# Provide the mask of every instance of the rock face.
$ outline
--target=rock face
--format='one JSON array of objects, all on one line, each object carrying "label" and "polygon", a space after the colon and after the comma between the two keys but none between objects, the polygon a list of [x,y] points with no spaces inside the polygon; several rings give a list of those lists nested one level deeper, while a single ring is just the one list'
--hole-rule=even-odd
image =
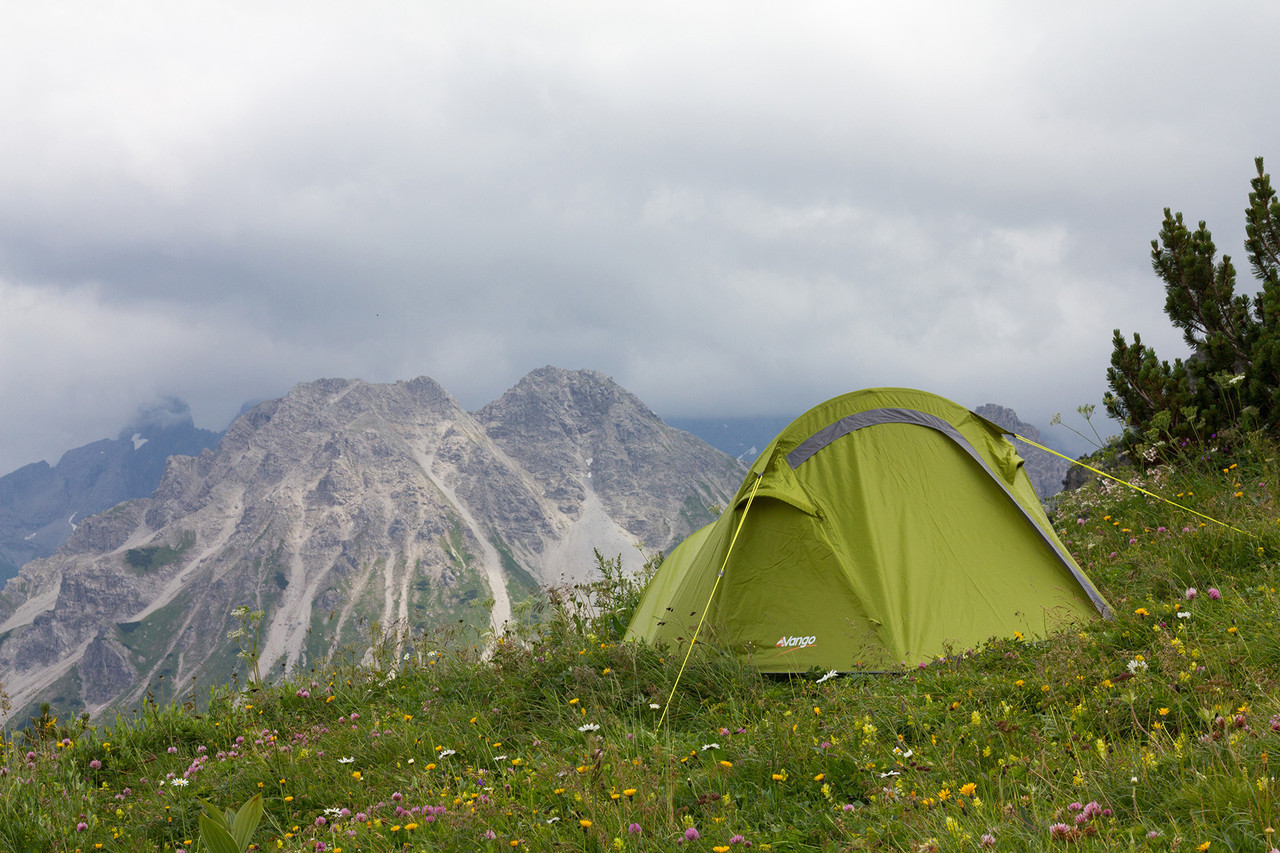
[{"label": "rock face", "polygon": [[[1063,481],[1072,465],[1067,461],[1018,440],[1014,439],[1019,454],[1025,461],[1025,468],[1041,501],[1063,490]],[[1021,421],[1013,410],[992,403],[988,403],[974,410],[975,413],[998,425],[1039,443],[1043,443],[1039,429],[1033,425]]]},{"label": "rock face", "polygon": [[64,544],[82,520],[128,499],[148,497],[162,479],[167,458],[175,454],[194,455],[216,446],[222,434],[194,427],[187,405],[172,399],[164,405],[143,413],[114,440],[100,440],[65,453],[54,467],[44,462],[33,463],[0,478],[0,584],[17,574],[20,567],[31,560],[51,555]]},{"label": "rock face", "polygon": [[664,424],[644,404],[600,373],[547,368],[531,373],[500,399],[471,415],[440,386],[426,377],[384,386],[333,378],[299,385],[283,398],[262,403],[235,420],[214,451],[172,457],[153,496],[123,503],[83,521],[55,555],[32,561],[0,591],[0,677],[13,700],[16,720],[36,701],[63,697],[63,712],[127,707],[163,675],[165,684],[200,689],[248,669],[229,633],[239,626],[231,612],[242,605],[265,612],[256,658],[264,674],[308,666],[343,647],[364,649],[373,623],[424,630],[461,620],[481,631],[502,625],[515,603],[540,585],[587,579],[594,570],[593,547],[635,569],[643,560],[635,545],[665,550],[711,517],[709,507],[726,502],[745,474],[741,463]]}]

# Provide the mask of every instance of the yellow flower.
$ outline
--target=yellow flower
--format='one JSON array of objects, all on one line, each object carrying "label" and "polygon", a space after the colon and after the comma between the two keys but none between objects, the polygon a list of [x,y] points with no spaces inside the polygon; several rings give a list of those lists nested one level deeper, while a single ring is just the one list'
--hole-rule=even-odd
[{"label": "yellow flower", "polygon": [[946,801],[950,797],[951,793],[948,788],[943,788],[937,792],[937,797],[939,801]]},{"label": "yellow flower", "polygon": [[820,782],[825,779],[825,773],[819,773],[814,777],[814,781]]},{"label": "yellow flower", "polygon": [[1211,844],[1211,841],[1206,841],[1197,847],[1196,850],[1202,853],[1210,848]]},{"label": "yellow flower", "polygon": [[1142,607],[1138,607],[1140,608],[1135,609],[1134,614],[1141,616],[1145,616],[1150,615],[1146,608]]},{"label": "yellow flower", "polygon": [[362,776],[361,771],[352,771],[351,777],[357,781],[361,780]]},{"label": "yellow flower", "polygon": [[284,800],[286,803],[291,802],[295,799],[292,795],[284,796]]},{"label": "yellow flower", "polygon": [[962,796],[972,797],[976,790],[976,783],[969,782],[960,787],[959,792]]},{"label": "yellow flower", "polygon": [[576,705],[580,702],[579,698],[576,697],[569,700],[569,704],[572,705]]},{"label": "yellow flower", "polygon": [[588,819],[581,819],[579,822],[581,826],[584,830],[592,826],[592,821]]},{"label": "yellow flower", "polygon": [[1170,709],[1166,707],[1161,707],[1163,708],[1158,709],[1158,714],[1163,717],[1168,715],[1170,713]]},{"label": "yellow flower", "polygon": [[773,781],[785,781],[786,777],[786,773],[772,773],[771,777]]},{"label": "yellow flower", "polygon": [[1238,631],[1237,627],[1233,626],[1232,626],[1228,628],[1228,633],[1232,634],[1236,634]]},{"label": "yellow flower", "polygon": [[718,763],[727,770],[733,767],[733,762],[726,760],[722,760]]},{"label": "yellow flower", "polygon": [[728,853],[730,847],[726,845],[719,845],[717,846],[713,846],[712,850],[716,853]]},{"label": "yellow flower", "polygon": [[637,789],[632,788],[624,789],[623,794],[629,798],[633,797],[637,793]]},{"label": "yellow flower", "polygon": [[418,826],[418,824],[412,822],[404,825],[404,829],[408,831],[414,831]]}]

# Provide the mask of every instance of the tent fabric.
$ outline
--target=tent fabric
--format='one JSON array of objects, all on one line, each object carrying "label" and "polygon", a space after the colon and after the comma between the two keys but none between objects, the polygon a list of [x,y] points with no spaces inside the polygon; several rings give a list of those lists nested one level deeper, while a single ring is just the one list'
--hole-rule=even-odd
[{"label": "tent fabric", "polygon": [[[870,389],[835,398],[798,417],[760,454],[727,511],[673,549],[647,587],[626,635],[628,639],[671,644],[687,642],[710,600],[700,639],[725,646],[765,672],[884,670],[977,646],[994,636],[1043,636],[1064,626],[1111,612],[1107,602],[1057,539],[1006,431],[943,397],[907,389]],[[730,555],[729,547],[740,520],[743,525]],[[758,477],[760,483],[748,511],[748,498]],[[713,599],[711,593],[722,566],[724,572]]]}]

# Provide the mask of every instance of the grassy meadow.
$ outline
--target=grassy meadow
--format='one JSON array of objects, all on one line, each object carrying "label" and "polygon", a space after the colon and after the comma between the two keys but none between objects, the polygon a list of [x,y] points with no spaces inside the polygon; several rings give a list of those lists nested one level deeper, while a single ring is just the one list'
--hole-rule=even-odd
[{"label": "grassy meadow", "polygon": [[1256,434],[1218,438],[1211,448],[1119,476],[1238,529],[1233,530],[1103,479],[1060,498],[1054,514],[1058,532],[1113,604],[1117,616],[1050,639],[1004,638],[893,675],[765,679],[707,647],[691,657],[661,728],[657,726],[685,652],[619,642],[640,588],[602,560],[602,580],[592,588],[546,590],[530,601],[486,662],[478,654],[486,639],[466,630],[410,636],[372,629],[369,646],[277,685],[218,689],[191,702],[170,684],[134,713],[92,727],[75,719],[11,720],[0,760],[0,851],[205,851],[198,819],[206,803],[236,809],[260,793],[264,810],[251,849],[297,851],[658,851],[1035,850],[1268,851],[1280,846],[1276,764],[1280,764],[1280,521],[1280,447]]}]

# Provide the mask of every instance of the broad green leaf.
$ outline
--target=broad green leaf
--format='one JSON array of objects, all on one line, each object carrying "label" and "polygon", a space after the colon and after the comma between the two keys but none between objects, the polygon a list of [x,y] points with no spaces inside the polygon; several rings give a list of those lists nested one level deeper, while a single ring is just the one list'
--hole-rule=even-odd
[{"label": "broad green leaf", "polygon": [[227,830],[207,814],[200,814],[199,821],[201,838],[209,853],[243,853],[244,848],[237,845],[236,841]]},{"label": "broad green leaf", "polygon": [[238,813],[233,819],[231,833],[238,848],[237,853],[247,850],[252,837],[259,823],[263,813],[262,795],[260,793],[255,795],[241,807]]}]

